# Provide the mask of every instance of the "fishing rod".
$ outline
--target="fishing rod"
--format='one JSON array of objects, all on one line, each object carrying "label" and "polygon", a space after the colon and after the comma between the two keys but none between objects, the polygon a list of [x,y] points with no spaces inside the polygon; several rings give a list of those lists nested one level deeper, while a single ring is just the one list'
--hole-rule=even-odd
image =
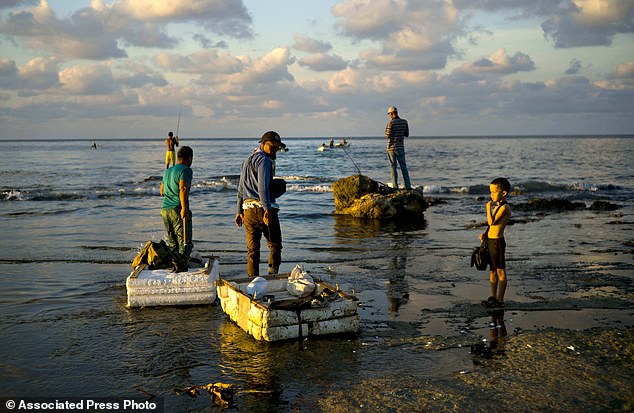
[{"label": "fishing rod", "polygon": [[180,120],[181,118],[182,104],[179,108],[179,113],[177,125],[176,132],[176,137],[180,136],[179,135],[178,133],[179,133]]},{"label": "fishing rod", "polygon": [[354,165],[359,175],[361,175],[361,172],[359,168],[348,152],[345,146],[343,144],[341,147],[344,151],[348,157]]}]

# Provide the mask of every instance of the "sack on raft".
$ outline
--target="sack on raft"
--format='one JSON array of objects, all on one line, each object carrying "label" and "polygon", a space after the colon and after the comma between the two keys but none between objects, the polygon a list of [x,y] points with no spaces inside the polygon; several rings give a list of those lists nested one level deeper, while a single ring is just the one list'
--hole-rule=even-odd
[{"label": "sack on raft", "polygon": [[268,281],[263,277],[258,276],[253,279],[247,286],[247,293],[255,298],[260,298],[266,293],[268,285]]},{"label": "sack on raft", "polygon": [[143,264],[147,264],[149,270],[162,269],[171,269],[175,272],[180,272],[187,271],[188,269],[187,261],[184,256],[177,252],[170,249],[163,239],[159,242],[154,242],[150,240],[145,245],[141,251],[137,254],[132,263],[132,267],[135,268],[139,265]]},{"label": "sack on raft", "polygon": [[297,297],[302,298],[306,297],[312,294],[315,289],[315,284],[311,276],[304,270],[303,266],[298,264],[292,271],[288,279],[286,287],[287,291],[292,295]]}]

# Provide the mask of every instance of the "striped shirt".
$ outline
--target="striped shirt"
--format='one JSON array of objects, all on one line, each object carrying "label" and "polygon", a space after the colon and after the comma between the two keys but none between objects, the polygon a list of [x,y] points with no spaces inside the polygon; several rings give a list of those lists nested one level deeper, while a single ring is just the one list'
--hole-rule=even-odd
[{"label": "striped shirt", "polygon": [[387,149],[391,150],[399,148],[404,148],[404,138],[409,136],[409,130],[407,120],[396,117],[388,122],[386,128],[385,133],[387,140]]}]

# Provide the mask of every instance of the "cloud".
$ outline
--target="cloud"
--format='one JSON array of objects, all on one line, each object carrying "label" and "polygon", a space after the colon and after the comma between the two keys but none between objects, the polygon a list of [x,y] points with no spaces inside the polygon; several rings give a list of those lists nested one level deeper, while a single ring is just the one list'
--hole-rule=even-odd
[{"label": "cloud", "polygon": [[[132,74],[131,76],[140,75],[146,76],[148,78],[158,80],[153,84],[159,84],[163,85],[165,81],[162,74],[144,64],[133,61],[127,60],[121,63],[117,68],[120,72]],[[122,78],[126,76],[124,76],[118,76]]]},{"label": "cloud", "polygon": [[449,55],[453,54],[453,48],[450,42],[445,41],[435,45],[432,49],[428,50],[424,53],[420,53],[400,50],[392,51],[373,49],[367,49],[360,52],[359,56],[369,67],[387,70],[410,70],[414,69],[423,70],[428,70],[441,69],[446,66]]},{"label": "cloud", "polygon": [[112,9],[137,21],[151,21],[160,23],[169,22],[194,22],[217,34],[228,35],[237,38],[253,38],[253,33],[251,27],[252,20],[242,0],[231,1],[219,0],[181,0],[177,1],[161,0],[120,0],[112,4]]},{"label": "cloud", "polygon": [[451,39],[462,31],[457,9],[448,1],[435,1],[425,2],[402,0],[346,0],[332,7],[332,14],[338,19],[337,26],[343,34],[358,40],[371,40],[380,42],[383,47],[366,49],[360,55],[361,59],[373,67],[391,70],[409,70],[413,68],[425,70],[443,68],[446,64],[448,56],[455,54]]},{"label": "cloud", "polygon": [[105,95],[113,93],[119,89],[116,84],[111,70],[109,66],[105,64],[97,64],[88,66],[75,66],[62,70],[59,75],[60,80],[65,90],[76,95]]},{"label": "cloud", "polygon": [[38,6],[30,9],[8,14],[6,18],[0,21],[0,33],[32,50],[42,50],[49,54],[69,59],[76,58],[98,60],[128,57],[125,46],[161,48],[174,48],[179,44],[179,40],[166,34],[166,24],[174,22],[192,22],[212,32],[239,38],[252,38],[251,19],[241,1],[230,2],[201,0],[166,1],[150,0],[123,0],[108,4],[101,0],[93,0],[90,6],[76,11],[69,17],[61,19],[55,15],[46,0],[42,0]]},{"label": "cloud", "polygon": [[325,53],[332,49],[332,45],[330,43],[306,37],[299,34],[296,34],[294,38],[294,43],[293,48],[304,52],[311,53]]},{"label": "cloud", "polygon": [[615,35],[619,33],[634,33],[634,3],[630,0],[573,0],[574,9],[568,9],[554,15],[542,24],[542,28],[546,36],[554,40],[556,47],[561,48],[589,46],[606,46],[611,44]]},{"label": "cloud", "polygon": [[224,41],[219,41],[215,43],[211,40],[205,35],[197,33],[192,36],[192,39],[199,43],[203,49],[217,48],[228,49],[228,44]]},{"label": "cloud", "polygon": [[553,40],[556,47],[561,48],[604,45],[610,45],[615,35],[619,33],[634,33],[634,3],[630,0],[536,0],[532,1],[516,0],[456,0],[457,6],[462,9],[497,11],[498,10],[516,10],[519,14],[514,17],[518,19],[530,16],[539,16],[548,18],[541,25],[545,36]]},{"label": "cloud", "polygon": [[116,39],[110,36],[114,34],[107,29],[106,22],[98,17],[92,9],[83,9],[75,13],[70,18],[63,20],[57,18],[46,1],[42,1],[38,6],[30,10],[16,13],[10,13],[6,20],[0,23],[0,33],[1,33],[16,41],[21,40],[22,45],[28,49],[45,51],[49,54],[69,58],[102,59],[127,57],[126,51],[118,47]]},{"label": "cloud", "polygon": [[566,74],[570,75],[579,73],[583,68],[582,62],[577,59],[571,59],[569,68],[565,70],[565,74]]},{"label": "cloud", "polygon": [[634,2],[630,0],[454,0],[454,4],[460,11],[515,12],[510,18],[517,20],[534,17],[546,18],[541,25],[545,37],[551,39],[557,48],[565,48],[589,46],[607,46],[611,44],[615,36],[620,33],[634,33]]},{"label": "cloud", "polygon": [[244,71],[229,75],[228,79],[230,83],[236,84],[249,85],[260,83],[273,83],[284,80],[295,80],[288,70],[288,66],[295,62],[295,59],[290,56],[290,51],[288,47],[279,47],[267,53],[260,58],[253,59],[247,56],[239,57],[244,65]]},{"label": "cloud", "polygon": [[616,78],[625,79],[634,79],[634,61],[631,61],[626,63],[618,65],[615,72],[615,76]]},{"label": "cloud", "polygon": [[469,74],[509,74],[524,71],[530,71],[535,70],[535,64],[530,56],[517,51],[514,56],[509,56],[505,48],[501,48],[487,57],[471,63],[464,64],[456,71]]},{"label": "cloud", "polygon": [[0,3],[0,10],[5,9],[9,9],[14,8],[20,6],[25,6],[38,4],[39,0],[2,0]]},{"label": "cloud", "polygon": [[15,61],[6,58],[0,60],[0,87],[13,90],[17,90],[23,96],[29,95],[33,93],[37,90],[44,90],[60,86],[58,75],[58,66],[56,61],[52,59],[42,58],[34,58],[18,68]]},{"label": "cloud", "polygon": [[317,71],[327,71],[340,70],[344,69],[347,65],[346,61],[340,57],[335,55],[329,55],[322,53],[317,53],[312,55],[301,58],[297,61],[300,66],[307,67],[312,70]]},{"label": "cloud", "polygon": [[531,16],[549,16],[557,13],[573,11],[577,8],[574,3],[574,0],[453,0],[455,7],[461,10],[473,10],[489,12],[506,11],[514,11],[518,14],[513,18],[519,19]]},{"label": "cloud", "polygon": [[162,69],[174,72],[194,74],[213,74],[217,76],[226,75],[239,72],[244,69],[244,62],[227,52],[222,53],[214,49],[200,50],[189,55],[185,56],[174,53],[160,53],[153,56],[152,60],[155,65]]},{"label": "cloud", "polygon": [[0,77],[13,77],[17,76],[18,73],[16,63],[15,61],[7,58],[1,58],[0,61]]},{"label": "cloud", "polygon": [[409,72],[400,72],[389,74],[384,73],[380,71],[366,70],[356,67],[346,67],[348,68],[334,74],[328,79],[327,86],[327,91],[335,95],[346,95],[355,99],[363,100],[367,100],[367,96],[380,96],[384,99],[386,94],[394,97],[398,96],[399,100],[406,101],[420,95],[425,89],[425,94],[437,78],[437,75],[430,72],[413,71]]}]

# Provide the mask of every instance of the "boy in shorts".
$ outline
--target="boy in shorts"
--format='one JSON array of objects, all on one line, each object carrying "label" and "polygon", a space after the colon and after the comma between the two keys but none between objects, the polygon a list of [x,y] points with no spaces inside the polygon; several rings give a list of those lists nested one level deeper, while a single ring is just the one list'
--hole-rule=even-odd
[{"label": "boy in shorts", "polygon": [[504,298],[507,283],[505,265],[505,252],[506,244],[504,238],[504,231],[511,215],[511,211],[510,207],[507,203],[506,198],[511,188],[509,181],[504,178],[496,178],[491,182],[490,187],[491,200],[486,204],[488,229],[484,233],[480,234],[480,240],[488,238],[488,248],[490,256],[490,278],[491,296],[486,300],[481,303],[488,308],[503,308]]}]

